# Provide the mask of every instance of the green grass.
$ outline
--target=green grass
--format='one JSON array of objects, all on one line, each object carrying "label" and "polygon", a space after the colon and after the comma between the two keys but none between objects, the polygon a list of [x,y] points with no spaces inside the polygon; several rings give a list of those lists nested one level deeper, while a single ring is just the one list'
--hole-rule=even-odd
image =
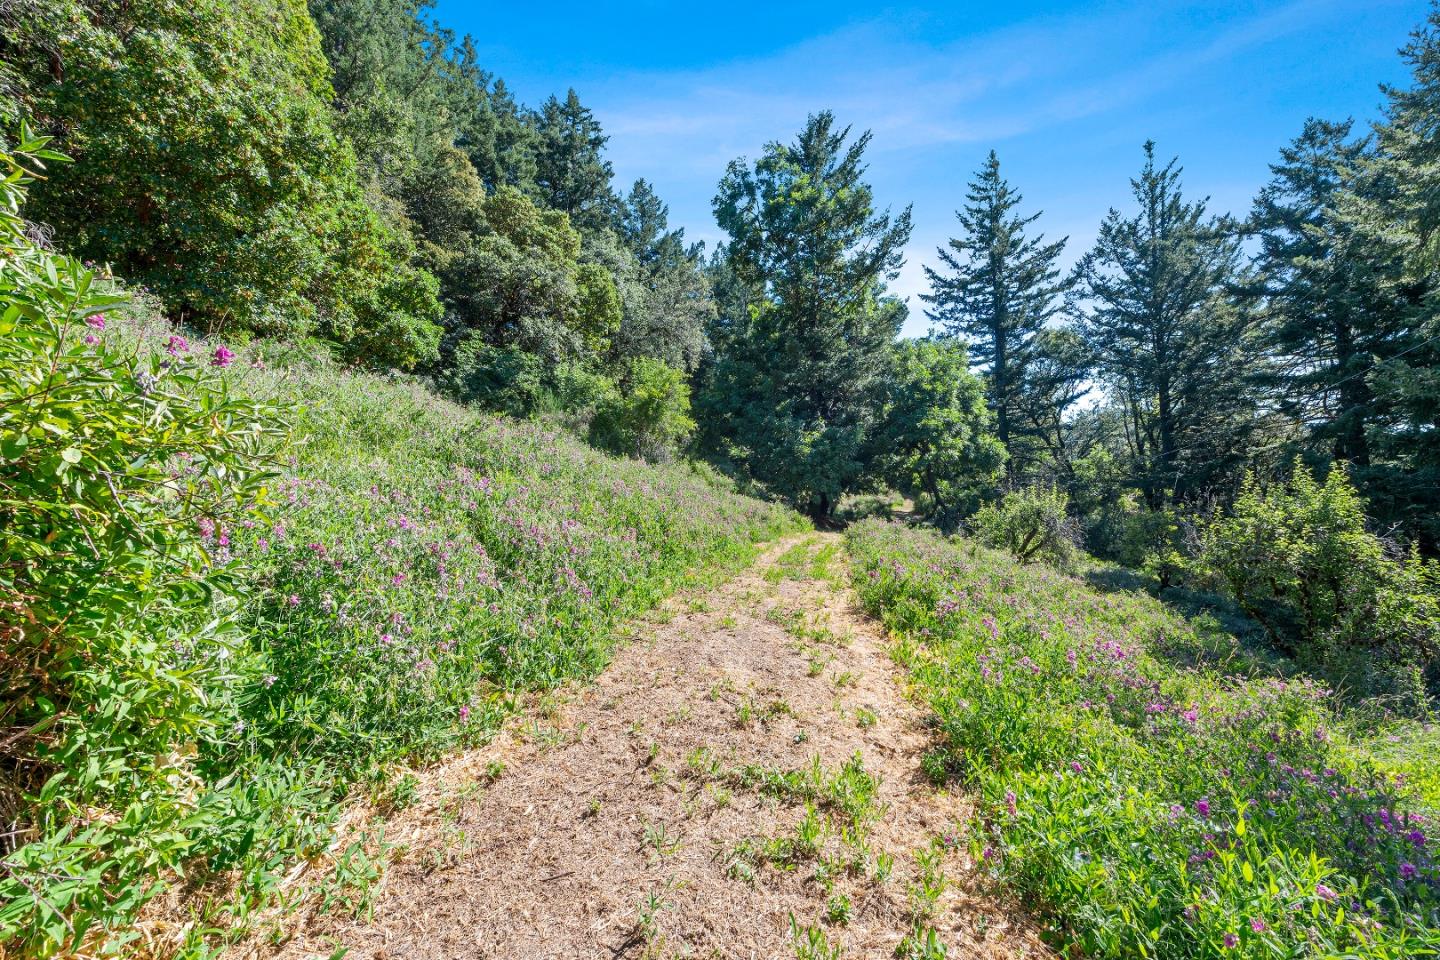
[{"label": "green grass", "polygon": [[848,531],[855,583],[864,605],[898,636],[897,654],[935,715],[941,743],[927,765],[934,774],[960,779],[976,793],[978,810],[972,832],[977,860],[1049,917],[1052,939],[1098,957],[1420,957],[1440,950],[1440,871],[1435,864],[1436,735],[1428,728],[1394,721],[1378,730],[1369,716],[1348,712],[1327,691],[1235,640],[1211,616],[1191,620],[1147,595],[1116,588],[1104,593],[1043,565],[1021,566],[997,552],[896,525],[867,520]]},{"label": "green grass", "polygon": [[[67,943],[97,952],[123,950],[126,940],[105,938],[128,929],[142,903],[182,880],[198,891],[181,955],[201,956],[234,934],[260,906],[274,902],[288,865],[326,849],[342,801],[368,795],[383,809],[401,809],[414,791],[405,766],[487,739],[523,693],[593,676],[608,663],[620,626],[681,588],[713,582],[749,563],[761,543],[807,527],[792,511],[737,494],[716,473],[684,463],[657,466],[609,457],[541,424],[498,418],[442,400],[415,380],[345,372],[327,365],[286,364],[273,345],[256,344],[226,374],[235,390],[276,402],[292,419],[292,442],[279,454],[278,474],[258,510],[266,519],[205,533],[217,569],[239,583],[238,601],[217,601],[213,615],[228,626],[223,684],[210,691],[202,734],[184,756],[187,817],[183,837],[146,837],[143,815],[132,827],[153,854],[143,889],[133,888],[86,918],[89,929],[67,927],[64,904],[72,883],[63,876],[20,878],[36,890],[33,902],[4,904],[0,912],[0,953],[43,954]],[[160,350],[169,327],[141,324],[126,333],[143,350]],[[269,369],[249,364],[265,347]]]},{"label": "green grass", "polygon": [[209,854],[213,869],[241,871],[240,898],[262,903],[277,864],[320,843],[333,802],[384,762],[421,760],[484,739],[515,706],[514,694],[593,675],[607,664],[621,622],[648,610],[680,588],[713,581],[750,562],[757,544],[803,527],[789,511],[732,493],[713,473],[683,463],[660,467],[608,457],[539,424],[491,416],[444,401],[413,381],[299,366],[282,372],[249,371],[246,389],[281,400],[299,412],[295,444],[278,490],[272,526],[237,532],[231,563],[253,584],[253,599],[241,616],[248,642],[243,659],[249,680],[239,698],[236,723],[204,768],[212,782],[238,775],[215,799],[266,784],[265,793],[218,821]]}]

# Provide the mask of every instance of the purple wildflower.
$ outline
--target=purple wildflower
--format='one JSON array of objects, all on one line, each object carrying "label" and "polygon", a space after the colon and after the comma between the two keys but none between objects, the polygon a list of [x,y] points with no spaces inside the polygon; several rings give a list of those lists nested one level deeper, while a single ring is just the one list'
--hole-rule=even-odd
[{"label": "purple wildflower", "polygon": [[1209,817],[1211,809],[1207,799],[1203,799],[1196,801],[1195,809],[1198,814],[1203,817]]},{"label": "purple wildflower", "polygon": [[90,316],[85,319],[85,323],[92,328],[96,330],[104,330],[106,327],[106,315],[102,312]]},{"label": "purple wildflower", "polygon": [[171,335],[167,340],[165,344],[166,352],[172,356],[177,356],[189,350],[189,346],[188,341],[184,337],[176,335]]},{"label": "purple wildflower", "polygon": [[215,348],[211,362],[212,367],[224,368],[229,366],[234,362],[235,354],[223,345],[220,345]]}]

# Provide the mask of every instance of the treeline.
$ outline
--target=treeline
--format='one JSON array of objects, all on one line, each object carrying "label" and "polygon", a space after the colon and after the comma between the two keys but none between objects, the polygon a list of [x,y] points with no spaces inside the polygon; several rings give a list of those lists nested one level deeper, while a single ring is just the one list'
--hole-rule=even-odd
[{"label": "treeline", "polygon": [[933,357],[964,340],[972,368],[982,376],[991,430],[1005,453],[1000,489],[1041,486],[1064,493],[1090,551],[1136,563],[1177,546],[1189,521],[1229,506],[1250,474],[1263,482],[1290,474],[1298,460],[1313,471],[1341,465],[1368,501],[1372,529],[1433,554],[1440,539],[1440,324],[1437,313],[1437,157],[1440,153],[1440,15],[1434,12],[1401,53],[1414,78],[1406,88],[1384,88],[1384,115],[1365,132],[1346,121],[1310,120],[1272,165],[1272,177],[1245,216],[1216,215],[1183,188],[1180,167],[1147,144],[1128,200],[1103,218],[1095,245],[1065,270],[1066,239],[1046,239],[1040,219],[1003,175],[994,152],[968,184],[955,237],[939,251],[924,301],[939,333],[930,343],[887,349],[904,314],[882,286],[897,271],[909,218],[876,216],[858,172],[865,136],[845,144],[826,114],[814,119],[793,146],[772,145],[755,168],[733,165],[716,197],[716,217],[733,238],[713,272],[721,315],[711,336],[717,358],[698,388],[703,440],[823,516],[841,495],[881,483],[897,486],[948,527],[970,513],[987,486],[990,449],[934,444],[961,433],[952,421],[928,439],[905,428],[935,423],[933,402],[954,402],[933,381]]},{"label": "treeline", "polygon": [[597,444],[657,458],[684,446],[826,521],[853,495],[895,488],[948,530],[1006,489],[1042,486],[1063,492],[1090,551],[1134,563],[1176,547],[1191,517],[1226,508],[1251,473],[1262,481],[1290,474],[1297,460],[1320,473],[1342,464],[1367,501],[1371,529],[1432,554],[1440,541],[1440,341],[1436,309],[1437,128],[1440,123],[1440,15],[1433,12],[1402,52],[1414,82],[1385,92],[1384,113],[1371,127],[1313,119],[1278,155],[1271,180],[1244,216],[1216,215],[1182,188],[1179,165],[1147,145],[1128,200],[1105,216],[1095,246],[1065,270],[1066,240],[1048,238],[992,154],[967,187],[955,237],[939,254],[924,301],[938,333],[918,343],[898,339],[907,306],[888,293],[910,234],[910,211],[883,211],[865,181],[867,134],[853,135],[826,112],[813,115],[796,139],[730,164],[713,204],[728,241],[710,252],[687,242],[648,183],[617,188],[600,124],[573,91],[527,108],[478,63],[473,44],[430,22],[427,5],[389,0],[255,0],[228,2],[22,0],[6,7],[0,59],[0,120],[27,120],[75,160],[35,187],[25,213],[80,254],[153,291],[173,317],[209,333],[308,340],[355,363],[415,369],[461,399],[514,413],[576,411]]}]

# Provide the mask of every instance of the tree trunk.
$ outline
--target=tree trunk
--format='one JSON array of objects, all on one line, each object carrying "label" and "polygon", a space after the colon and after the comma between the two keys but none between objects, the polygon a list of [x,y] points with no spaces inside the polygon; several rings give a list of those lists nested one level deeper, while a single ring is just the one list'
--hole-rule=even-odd
[{"label": "tree trunk", "polygon": [[1340,410],[1337,419],[1340,429],[1335,440],[1334,451],[1336,458],[1363,467],[1371,465],[1365,411],[1370,402],[1369,389],[1364,377],[1358,375],[1353,363],[1357,359],[1353,333],[1348,323],[1341,321],[1336,324],[1337,371],[1345,382],[1340,384],[1339,397]]}]

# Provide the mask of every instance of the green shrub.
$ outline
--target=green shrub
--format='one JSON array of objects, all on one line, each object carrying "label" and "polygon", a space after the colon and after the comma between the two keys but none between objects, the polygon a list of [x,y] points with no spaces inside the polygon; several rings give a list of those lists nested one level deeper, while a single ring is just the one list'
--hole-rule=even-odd
[{"label": "green shrub", "polygon": [[990,546],[1006,550],[1026,564],[1038,558],[1057,565],[1065,564],[1074,556],[1079,535],[1076,525],[1068,513],[1068,497],[1054,488],[1030,487],[1006,493],[999,502],[986,505],[971,518],[970,525],[976,538]]},{"label": "green shrub", "polygon": [[696,425],[690,414],[690,392],[683,373],[654,358],[631,358],[618,389],[607,394],[598,404],[590,428],[590,440],[596,445],[614,452],[660,462],[668,461],[693,432]]},{"label": "green shrub", "polygon": [[193,854],[206,814],[197,807],[194,780],[196,751],[234,711],[238,607],[246,592],[231,563],[230,539],[256,519],[267,498],[264,454],[278,435],[271,409],[233,394],[218,374],[234,357],[221,346],[211,355],[135,353],[113,330],[126,299],[75,261],[34,245],[17,213],[29,178],[22,166],[59,158],[23,131],[15,155],[0,154],[0,473],[0,685],[0,818],[15,831],[0,839],[0,950],[11,939],[77,947],[93,924],[132,914],[154,891],[157,878]]},{"label": "green shrub", "polygon": [[1321,484],[1298,462],[1289,483],[1263,489],[1253,476],[1248,477],[1230,515],[1215,518],[1203,530],[1200,563],[1246,613],[1264,626],[1274,642],[1306,664],[1360,694],[1395,693],[1424,707],[1424,684],[1416,679],[1435,670],[1440,652],[1440,565],[1417,556],[1391,557],[1380,539],[1365,529],[1364,503],[1341,469],[1335,469]]},{"label": "green shrub", "polygon": [[457,400],[516,417],[527,417],[545,413],[581,411],[595,407],[614,388],[609,380],[574,362],[550,363],[540,356],[516,346],[501,347],[488,344],[477,334],[471,334],[460,343],[455,352],[453,363],[440,378],[441,387]]},{"label": "green shrub", "polygon": [[945,532],[952,532],[994,486],[1006,458],[1005,448],[993,434],[993,421],[980,380],[970,372],[965,344],[944,338],[899,342],[894,348],[893,375],[886,379],[882,412],[869,442],[874,460],[873,470],[882,480],[912,499],[918,512]]},{"label": "green shrub", "polygon": [[1132,496],[1123,500],[1115,518],[1115,559],[1125,566],[1143,571],[1155,578],[1157,589],[1163,591],[1175,585],[1180,579],[1187,567],[1185,540],[1185,527],[1179,514],[1173,508],[1147,509]]}]

